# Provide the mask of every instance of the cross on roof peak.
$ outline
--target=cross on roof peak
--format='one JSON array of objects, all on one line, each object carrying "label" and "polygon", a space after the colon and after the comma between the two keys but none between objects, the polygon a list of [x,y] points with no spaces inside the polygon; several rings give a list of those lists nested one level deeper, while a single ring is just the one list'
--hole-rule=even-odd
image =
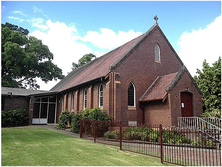
[{"label": "cross on roof peak", "polygon": [[158,18],[156,14],[154,17],[154,19],[156,24],[159,24],[157,22]]}]

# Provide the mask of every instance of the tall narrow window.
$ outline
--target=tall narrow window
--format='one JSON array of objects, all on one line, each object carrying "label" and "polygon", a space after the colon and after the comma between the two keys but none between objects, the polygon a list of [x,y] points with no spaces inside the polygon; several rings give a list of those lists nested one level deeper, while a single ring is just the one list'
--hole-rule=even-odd
[{"label": "tall narrow window", "polygon": [[71,111],[75,110],[74,109],[74,95],[72,91],[71,98]]},{"label": "tall narrow window", "polygon": [[103,86],[102,83],[99,87],[99,107],[103,107]]},{"label": "tall narrow window", "polygon": [[61,101],[61,111],[65,110],[64,109],[64,98],[62,96]]},{"label": "tall narrow window", "polygon": [[160,62],[160,48],[158,44],[155,44],[155,60],[156,62]]},{"label": "tall narrow window", "polygon": [[87,89],[85,89],[84,92],[84,96],[83,101],[84,99],[83,104],[83,109],[86,109],[87,107]]},{"label": "tall narrow window", "polygon": [[136,106],[135,103],[136,100],[135,99],[136,95],[135,97],[135,85],[134,87],[133,83],[130,83],[128,87],[128,106],[131,107],[135,107]]}]

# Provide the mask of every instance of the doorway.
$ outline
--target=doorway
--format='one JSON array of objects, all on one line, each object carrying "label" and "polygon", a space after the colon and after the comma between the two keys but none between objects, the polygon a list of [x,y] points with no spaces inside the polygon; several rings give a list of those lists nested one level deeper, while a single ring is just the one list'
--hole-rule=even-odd
[{"label": "doorway", "polygon": [[33,115],[32,124],[47,124],[52,123],[52,124],[56,123],[56,115],[57,101],[57,97],[55,96],[47,96],[49,97],[45,97],[35,98],[34,101],[34,106]]},{"label": "doorway", "polygon": [[193,115],[193,109],[192,98],[192,94],[188,92],[181,92],[181,116],[184,117],[192,117]]}]

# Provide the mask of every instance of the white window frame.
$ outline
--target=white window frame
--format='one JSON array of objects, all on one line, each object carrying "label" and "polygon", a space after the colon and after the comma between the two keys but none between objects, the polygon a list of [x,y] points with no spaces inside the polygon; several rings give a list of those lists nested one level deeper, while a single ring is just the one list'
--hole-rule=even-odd
[{"label": "white window frame", "polygon": [[74,93],[72,91],[71,96],[71,108],[70,106],[71,111],[74,111]]},{"label": "white window frame", "polygon": [[[103,99],[103,95],[101,96],[101,86],[103,88],[103,84],[100,84],[98,93],[99,95],[99,107],[103,107],[103,105],[101,105],[101,101],[100,100],[102,96],[102,101]],[[103,90],[102,91],[103,94]]]},{"label": "white window frame", "polygon": [[[132,83],[134,82],[130,82],[128,86],[129,87],[130,84],[132,84],[134,89],[134,105],[132,106],[127,105],[129,106],[127,107],[136,107],[136,89],[134,84]],[[128,97],[127,100],[128,98],[127,103],[128,103],[129,98],[128,89],[127,90],[127,95]]]},{"label": "white window frame", "polygon": [[[154,50],[155,62],[161,62],[160,54],[161,50],[160,52],[160,47],[158,43],[156,43],[154,47]],[[158,58],[158,60],[155,59]],[[157,50],[156,51],[156,49],[157,49]],[[159,55],[156,55],[157,54]],[[157,56],[157,57],[156,58],[156,56]]]},{"label": "white window frame", "polygon": [[84,89],[83,94],[83,109],[86,109],[87,107],[87,89]]}]

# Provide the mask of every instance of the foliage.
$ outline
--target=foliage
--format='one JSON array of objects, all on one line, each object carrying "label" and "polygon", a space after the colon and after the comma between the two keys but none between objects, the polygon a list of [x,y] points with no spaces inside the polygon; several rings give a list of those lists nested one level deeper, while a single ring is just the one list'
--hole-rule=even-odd
[{"label": "foliage", "polygon": [[[79,133],[80,129],[80,118],[81,116],[83,120],[87,120],[88,119],[92,120],[109,121],[111,120],[111,117],[104,111],[106,110],[101,110],[100,108],[96,107],[97,108],[89,109],[88,108],[80,112],[77,112],[79,113],[73,115],[71,123],[71,131],[73,131],[75,133]],[[103,129],[104,129],[108,126],[106,125],[102,125],[98,127],[100,131]],[[91,129],[94,127],[90,127],[93,125],[89,125],[89,128]]]},{"label": "foliage", "polygon": [[[153,130],[152,128],[146,127],[128,127],[124,133],[123,131],[123,139],[126,140],[139,140],[153,142],[159,142],[160,140],[160,134],[159,130]],[[162,130],[162,142],[165,143],[174,144],[189,143],[190,145],[191,141],[191,140],[185,136],[182,135],[178,132],[175,130],[174,132],[173,130],[169,132],[169,131]]]},{"label": "foliage", "polygon": [[81,114],[79,113],[75,114],[74,114],[71,121],[71,131],[75,133],[79,133],[80,129],[80,122]]},{"label": "foliage", "polygon": [[107,139],[113,139],[117,140],[119,137],[118,138],[119,134],[119,131],[117,130],[113,131],[108,131],[104,133],[104,138]]},{"label": "foliage", "polygon": [[90,53],[89,54],[85,54],[82,58],[79,59],[78,64],[73,62],[72,65],[72,70],[74,70],[90,62],[90,60],[91,62],[93,58],[97,58],[96,57],[94,54]]},{"label": "foliage", "polygon": [[75,114],[73,113],[75,112],[70,112],[66,110],[64,111],[63,111],[59,117],[59,121],[56,127],[58,129],[66,129],[69,123],[70,125],[71,123],[71,121]]},{"label": "foliage", "polygon": [[52,63],[53,55],[50,51],[48,47],[42,43],[42,41],[32,36],[28,36],[28,30],[9,23],[1,24],[1,34],[2,32],[1,41],[1,51],[2,57],[1,55],[2,71],[2,81],[1,79],[2,86],[9,87],[16,87],[36,89],[40,87],[39,86],[36,79],[39,78],[43,81],[47,83],[53,79],[61,79],[65,76],[62,75],[62,70],[56,65]]},{"label": "foliage", "polygon": [[24,126],[28,125],[29,121],[29,117],[28,112],[24,109],[19,109],[15,110],[11,110],[3,111],[1,112],[2,118],[2,127],[11,127],[20,126]]},{"label": "foliage", "polygon": [[205,108],[206,108],[204,116],[214,116],[221,117],[221,57],[219,57],[218,61],[217,61],[210,66],[206,61],[205,59],[203,63],[203,67],[202,71],[198,69],[197,70],[197,76],[194,76],[194,78],[196,82],[202,93],[203,100]]}]

